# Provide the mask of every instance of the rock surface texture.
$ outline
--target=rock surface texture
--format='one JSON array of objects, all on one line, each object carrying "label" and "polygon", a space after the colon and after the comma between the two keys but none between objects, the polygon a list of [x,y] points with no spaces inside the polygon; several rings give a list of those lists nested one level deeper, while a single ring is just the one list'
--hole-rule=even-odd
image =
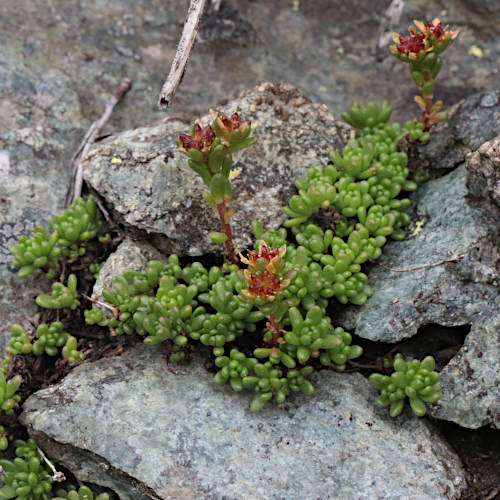
[{"label": "rock surface texture", "polygon": [[473,326],[462,347],[441,373],[442,397],[440,401],[434,405],[433,413],[437,418],[453,421],[464,427],[473,428],[478,428],[484,425],[489,425],[496,429],[500,429],[500,315],[491,319],[485,320],[483,324],[477,324]]},{"label": "rock surface texture", "polygon": [[[468,155],[466,165],[468,176],[468,184],[469,190],[473,195],[486,197],[491,199],[496,205],[500,206],[500,135],[492,140],[484,144],[474,153]],[[497,123],[500,129],[500,118]]]},{"label": "rock surface texture", "polygon": [[374,288],[374,294],[363,307],[341,306],[336,316],[338,323],[366,339],[393,342],[413,336],[421,325],[433,323],[449,326],[479,323],[490,316],[495,309],[498,296],[498,274],[500,259],[498,244],[500,232],[499,213],[496,207],[481,200],[469,199],[466,184],[466,171],[463,165],[444,177],[431,181],[420,187],[412,196],[412,205],[409,210],[412,219],[407,238],[402,242],[389,242],[384,246],[381,264],[394,269],[408,269],[438,262],[453,256],[465,255],[461,261],[403,273],[390,271],[376,264],[372,264],[369,269],[369,284]]},{"label": "rock surface texture", "polygon": [[[167,119],[154,126],[140,128],[108,138],[90,152],[84,164],[84,176],[106,201],[115,214],[115,219],[135,234],[145,236],[164,252],[197,256],[209,252],[222,251],[222,247],[212,244],[207,235],[210,230],[220,231],[219,219],[201,198],[206,187],[198,176],[187,165],[186,156],[179,152],[175,144],[179,133],[189,129],[189,125],[175,120]],[[241,111],[241,117],[260,124],[254,133],[260,140],[251,148],[234,155],[232,171],[233,200],[229,206],[236,212],[231,220],[233,225],[239,228],[235,244],[242,250],[254,241],[250,226],[253,219],[259,219],[265,228],[278,228],[287,218],[282,210],[295,191],[294,180],[305,175],[307,169],[316,165],[327,165],[329,149],[342,150],[351,134],[350,127],[335,120],[324,105],[313,104],[290,84],[263,84],[246,92],[223,107],[226,112]],[[209,115],[201,119],[204,124],[210,120]]]},{"label": "rock surface texture", "polygon": [[167,372],[161,346],[151,347],[141,345],[119,358],[109,359],[75,368],[61,384],[35,394],[25,403],[21,421],[52,458],[74,471],[79,479],[107,486],[117,492],[121,500],[174,499],[202,499],[249,500],[254,498],[304,500],[336,498],[350,499],[458,499],[466,484],[460,460],[423,420],[415,418],[407,409],[399,419],[391,419],[386,409],[377,408],[374,402],[377,393],[360,374],[342,375],[323,370],[312,377],[317,390],[313,397],[297,396],[281,407],[270,405],[256,415],[248,410],[248,394],[235,394],[229,387],[216,387],[197,353],[184,374]]},{"label": "rock surface texture", "polygon": [[[108,289],[113,290],[114,279],[127,270],[146,271],[148,262],[152,260],[158,260],[167,263],[167,257],[146,242],[137,242],[127,239],[120,244],[115,252],[109,256],[100,272],[96,282],[93,288],[92,298],[96,300],[102,301],[102,293],[103,289]],[[93,308],[102,310],[105,318],[112,318],[110,310],[94,303]]]},{"label": "rock surface texture", "polygon": [[481,145],[497,136],[500,131],[500,90],[483,92],[470,96],[454,106],[449,112],[449,119],[437,125],[430,142],[423,150],[426,158],[430,163],[430,170],[441,173],[458,166],[464,162],[467,154],[476,151]]}]

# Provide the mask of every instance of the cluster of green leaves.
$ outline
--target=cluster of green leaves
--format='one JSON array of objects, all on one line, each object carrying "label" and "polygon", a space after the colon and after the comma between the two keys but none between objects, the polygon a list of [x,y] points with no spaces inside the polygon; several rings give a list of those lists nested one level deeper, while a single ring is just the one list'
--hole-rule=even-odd
[{"label": "cluster of green leaves", "polygon": [[[14,440],[16,458],[12,461],[1,459],[0,464],[6,476],[0,478],[4,485],[0,490],[0,499],[15,500],[51,500],[109,500],[110,496],[106,493],[99,494],[95,499],[91,490],[84,485],[78,489],[72,485],[65,489],[56,490],[54,498],[52,491],[54,481],[51,475],[51,471],[48,465],[42,465],[43,460],[38,450],[37,443],[31,438],[26,441],[19,439]],[[0,441],[0,449],[5,450],[9,443],[5,436]]]},{"label": "cluster of green leaves", "polygon": [[[232,349],[229,356],[217,356],[216,361],[216,366],[222,369],[216,374],[214,381],[219,385],[223,385],[229,380],[232,388],[236,391],[240,391],[246,388],[253,388],[256,393],[250,404],[251,411],[256,412],[261,410],[273,396],[277,403],[284,403],[287,395],[292,391],[301,391],[307,395],[312,395],[314,391],[314,386],[304,378],[311,374],[314,369],[311,365],[299,369],[285,369],[296,367],[293,359],[278,349],[271,349],[259,348],[254,351],[254,355],[261,358],[269,358],[269,361],[261,362],[255,358],[248,358],[236,349]],[[279,366],[280,362],[286,366]]]},{"label": "cluster of green leaves", "polygon": [[426,357],[422,362],[411,358],[404,360],[401,354],[397,354],[394,359],[393,367],[395,371],[390,377],[377,373],[370,375],[369,380],[372,385],[382,392],[376,401],[378,405],[384,407],[390,405],[390,414],[394,417],[400,414],[404,405],[404,401],[408,396],[413,412],[420,417],[426,414],[426,403],[435,403],[441,398],[439,381],[440,375],[435,370],[435,359],[431,356]]},{"label": "cluster of green leaves", "polygon": [[[290,246],[291,252],[283,263],[283,277],[294,277],[295,289],[292,285],[280,291],[280,296],[271,302],[259,301],[244,295],[245,279],[237,265],[226,264],[220,268],[215,266],[208,270],[199,261],[181,269],[177,255],[171,255],[168,264],[152,261],[145,272],[129,271],[115,279],[114,290],[103,290],[103,298],[117,310],[117,319],[111,319],[115,333],[137,333],[144,336],[147,344],[169,341],[174,352],[172,360],[177,361],[185,357],[182,349],[187,343],[189,337],[213,348],[217,366],[221,368],[215,379],[216,383],[222,384],[229,380],[236,391],[250,386],[258,392],[251,406],[254,411],[273,396],[281,403],[291,391],[300,390],[307,394],[315,392],[310,383],[303,380],[315,369],[311,366],[305,366],[317,357],[322,365],[334,364],[339,370],[345,369],[345,361],[361,355],[361,348],[351,345],[351,336],[340,328],[334,328],[329,318],[325,316],[328,303],[326,296],[331,296],[332,280],[330,274],[336,274],[332,266],[326,266],[326,271],[314,262],[308,266],[306,248]],[[233,348],[229,357],[225,356],[225,345],[248,333],[256,331],[256,323],[262,320],[273,310],[282,328],[293,324],[293,330],[279,349],[256,348],[254,356],[249,358]],[[86,312],[86,321],[106,324],[109,320],[102,320],[102,311]],[[276,242],[286,234],[277,230],[274,240]],[[258,224],[253,224],[258,233],[263,230]],[[262,340],[269,341],[269,331]],[[281,379],[279,390],[275,378]],[[269,382],[259,382],[263,378]]]},{"label": "cluster of green leaves", "polygon": [[102,227],[102,221],[96,221],[97,209],[97,203],[92,195],[86,200],[82,198],[77,198],[69,208],[61,211],[58,217],[50,217],[47,222],[50,228],[57,233],[58,237],[57,243],[62,247],[62,254],[70,259],[74,259],[85,254],[86,250],[82,243],[88,240],[95,238]]},{"label": "cluster of green leaves", "polygon": [[30,275],[37,269],[42,269],[51,280],[59,267],[58,258],[61,253],[65,256],[72,259],[84,255],[86,251],[83,245],[86,241],[95,237],[102,226],[102,222],[96,222],[97,206],[95,199],[91,196],[86,200],[79,198],[66,210],[62,210],[59,217],[50,217],[47,224],[54,232],[49,236],[44,226],[36,226],[31,240],[26,236],[19,237],[18,244],[10,249],[10,253],[14,256],[14,266],[19,267],[18,276],[24,278]]},{"label": "cluster of green leaves", "polygon": [[41,307],[48,309],[61,309],[66,313],[69,309],[74,310],[78,307],[79,303],[77,299],[77,277],[72,273],[68,278],[67,286],[59,282],[54,282],[52,285],[52,295],[44,294],[37,296],[36,303]]},{"label": "cluster of green leaves", "polygon": [[[330,152],[331,163],[326,168],[314,167],[308,171],[307,178],[296,180],[298,194],[292,197],[284,211],[290,218],[284,225],[291,228],[297,242],[306,249],[308,262],[316,262],[325,270],[332,283],[332,294],[342,303],[351,302],[361,306],[373,292],[366,283],[367,277],[361,270],[361,265],[370,259],[377,259],[381,254],[381,248],[388,237],[401,241],[405,236],[403,228],[411,222],[405,211],[410,205],[409,199],[400,197],[403,191],[412,191],[419,187],[417,183],[409,179],[408,160],[406,153],[398,152],[398,141],[411,132],[397,124],[387,125],[392,110],[385,100],[380,108],[373,102],[364,107],[356,102],[348,113],[342,113],[343,118],[357,129],[357,138],[349,141],[341,154],[335,151]],[[315,221],[318,217],[331,222],[331,228],[323,228]],[[424,127],[409,121],[407,127],[419,130]]]},{"label": "cluster of green leaves", "polygon": [[57,320],[49,325],[45,324],[40,324],[37,329],[36,335],[33,341],[23,327],[17,324],[11,325],[11,329],[12,335],[9,341],[9,345],[5,349],[6,353],[10,356],[17,354],[32,354],[39,356],[46,354],[50,356],[55,356],[62,352],[63,358],[68,360],[73,363],[78,361],[82,361],[86,358],[83,353],[77,350],[77,339],[66,332],[63,332],[63,324]]},{"label": "cluster of green leaves", "polygon": [[20,396],[16,394],[16,390],[17,391],[22,382],[22,377],[19,375],[14,376],[14,377],[7,381],[3,372],[0,372],[0,408],[8,415],[13,414],[13,409],[21,400]]},{"label": "cluster of green leaves", "polygon": [[14,257],[14,266],[22,268],[18,272],[19,278],[24,278],[30,275],[38,268],[45,268],[49,277],[53,275],[54,270],[58,268],[58,257],[61,252],[60,248],[55,247],[58,236],[56,231],[49,237],[46,230],[43,226],[36,226],[33,233],[33,239],[30,239],[26,236],[20,236],[18,240],[18,245],[11,248],[10,252]]},{"label": "cluster of green leaves", "polygon": [[0,459],[0,465],[7,476],[0,479],[5,485],[0,491],[0,499],[29,500],[50,500],[48,495],[52,490],[52,486],[53,480],[50,476],[50,468],[42,466],[40,458],[35,456],[29,459],[25,459],[17,457],[12,461]]},{"label": "cluster of green leaves", "polygon": [[106,493],[102,493],[95,497],[89,487],[83,486],[78,489],[71,485],[65,490],[60,489],[55,492],[56,496],[53,500],[109,500],[110,496]]},{"label": "cluster of green leaves", "polygon": [[106,262],[103,262],[99,263],[91,263],[89,266],[89,270],[97,281],[99,274],[105,263]]},{"label": "cluster of green leaves", "polygon": [[[300,193],[292,197],[284,212],[291,218],[284,225],[290,228],[295,241],[290,241],[286,229],[264,231],[260,223],[253,221],[256,260],[252,262],[247,275],[234,264],[206,269],[199,261],[181,269],[177,255],[171,255],[168,264],[152,261],[145,272],[129,271],[115,279],[114,289],[103,291],[103,298],[116,309],[115,317],[107,320],[100,310],[85,311],[87,323],[111,326],[117,334],[136,332],[144,337],[145,344],[154,344],[168,340],[174,353],[171,359],[178,361],[185,356],[184,349],[190,338],[212,347],[219,369],[214,381],[221,385],[229,381],[233,389],[254,388],[256,393],[251,405],[252,410],[259,410],[270,398],[282,403],[290,391],[298,390],[311,395],[315,390],[306,378],[316,367],[334,365],[339,372],[345,369],[347,360],[361,356],[361,347],[353,345],[351,335],[333,324],[326,312],[330,297],[335,297],[342,303],[364,304],[372,292],[360,267],[368,260],[380,257],[382,247],[388,236],[400,241],[405,236],[402,228],[410,222],[405,210],[410,200],[401,197],[401,192],[417,189],[417,183],[408,179],[407,155],[398,151],[397,142],[409,133],[408,128],[386,124],[392,111],[385,101],[380,109],[372,102],[364,108],[356,104],[344,118],[359,128],[356,139],[350,141],[342,153],[331,152],[332,163],[325,168],[315,167],[308,171],[307,179],[299,179],[296,183]],[[206,141],[211,130],[199,128],[180,142],[190,157],[190,166],[197,161],[210,170],[210,161],[222,170],[224,161],[211,160],[211,155],[222,143]],[[264,347],[256,347],[251,358],[232,346],[227,356],[225,345],[256,329],[256,323],[271,317],[275,328],[268,327],[263,336]],[[322,229],[314,217],[330,218],[330,228]],[[263,248],[275,249],[274,257],[257,254]],[[259,294],[258,289],[269,290],[274,287],[269,296]],[[200,141],[197,148],[186,146],[196,139]],[[276,341],[277,329],[285,334]],[[229,146],[225,144],[225,159]]]}]

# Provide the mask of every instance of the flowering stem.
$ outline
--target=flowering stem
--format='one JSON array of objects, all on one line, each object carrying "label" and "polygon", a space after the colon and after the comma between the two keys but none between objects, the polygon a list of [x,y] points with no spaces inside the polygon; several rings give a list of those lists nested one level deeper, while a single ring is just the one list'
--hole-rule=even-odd
[{"label": "flowering stem", "polygon": [[276,319],[274,313],[272,313],[269,317],[269,322],[267,325],[272,334],[272,338],[271,343],[273,347],[278,347],[279,342],[280,334],[281,333],[279,323]]},{"label": "flowering stem", "polygon": [[222,202],[224,203],[217,204],[217,208],[220,220],[222,232],[228,237],[225,243],[226,249],[226,258],[233,264],[239,265],[239,261],[236,255],[235,250],[234,244],[232,240],[232,234],[229,219],[230,216],[227,211],[227,207],[226,202]]}]

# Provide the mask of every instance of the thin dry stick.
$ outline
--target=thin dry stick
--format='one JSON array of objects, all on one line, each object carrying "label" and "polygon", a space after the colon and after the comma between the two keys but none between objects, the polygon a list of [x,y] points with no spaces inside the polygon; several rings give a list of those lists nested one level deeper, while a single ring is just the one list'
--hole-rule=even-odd
[{"label": "thin dry stick", "polygon": [[111,228],[115,228],[115,225],[110,216],[109,213],[104,206],[100,197],[100,196],[95,189],[91,186],[89,182],[85,180],[85,182],[92,195],[93,195],[100,210],[109,224]]},{"label": "thin dry stick", "polygon": [[198,30],[199,23],[205,6],[206,0],[191,0],[188,14],[186,18],[184,27],[174,60],[167,78],[160,93],[158,105],[159,109],[164,109],[170,107],[176,91],[180,84],[186,68],[189,58]]},{"label": "thin dry stick", "polygon": [[49,466],[53,473],[52,479],[56,482],[62,482],[66,480],[66,479],[65,475],[61,472],[56,470],[56,469],[52,463],[45,455],[41,449],[37,446],[37,450],[45,461]]},{"label": "thin dry stick", "polygon": [[110,117],[116,104],[124,97],[131,88],[133,82],[128,78],[124,78],[113,97],[107,103],[103,115],[91,125],[82,142],[73,156],[70,163],[72,171],[70,184],[66,198],[65,207],[67,207],[77,198],[81,196],[83,181],[83,176],[82,161],[88,153],[92,145],[95,141],[102,128],[106,124]]},{"label": "thin dry stick", "polygon": [[103,307],[104,307],[113,312],[116,317],[118,317],[118,309],[107,304],[99,301],[88,296],[83,294],[82,296],[86,299]]},{"label": "thin dry stick", "polygon": [[399,270],[388,267],[384,265],[377,261],[372,261],[387,270],[394,272],[406,272],[418,270],[442,265],[448,262],[459,262],[464,258],[466,254],[461,254],[463,255],[454,256],[448,259],[445,259],[439,262],[431,264],[419,266],[417,267]]},{"label": "thin dry stick", "polygon": [[221,0],[212,0],[211,5],[213,11],[218,12],[220,8],[221,2]]}]

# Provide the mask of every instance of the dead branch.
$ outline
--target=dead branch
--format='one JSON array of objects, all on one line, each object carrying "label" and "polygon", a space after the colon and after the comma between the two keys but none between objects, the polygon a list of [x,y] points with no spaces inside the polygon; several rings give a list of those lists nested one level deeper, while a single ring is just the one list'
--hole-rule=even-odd
[{"label": "dead branch", "polygon": [[90,301],[108,309],[109,310],[117,317],[119,316],[118,311],[118,309],[107,304],[92,298],[86,295],[82,295],[84,298]]},{"label": "dead branch", "polygon": [[205,6],[206,0],[191,0],[189,10],[185,22],[183,31],[181,37],[170,71],[161,91],[159,96],[158,109],[164,109],[170,107],[176,91],[180,84],[186,68],[189,58],[198,30],[200,20]]},{"label": "dead branch", "polygon": [[70,162],[71,168],[71,177],[65,203],[66,208],[77,198],[81,196],[83,180],[83,176],[82,161],[88,153],[90,148],[97,138],[99,133],[110,117],[116,104],[124,97],[131,88],[133,82],[128,78],[124,78],[113,97],[107,102],[104,113],[98,120],[94,121],[85,135],[81,143],[77,149]]},{"label": "dead branch", "polygon": [[454,256],[448,259],[445,259],[436,263],[405,269],[399,270],[388,267],[377,261],[370,261],[377,264],[387,270],[394,272],[398,272],[400,273],[413,271],[437,266],[442,265],[448,262],[459,262],[464,258],[466,254],[461,254],[463,255]]},{"label": "dead branch", "polygon": [[93,195],[100,210],[109,224],[111,228],[115,228],[115,225],[110,216],[108,211],[105,208],[100,196],[95,189],[91,186],[89,182],[85,180],[85,182],[92,195]]},{"label": "dead branch", "polygon": [[43,451],[37,446],[37,450],[44,460],[48,465],[52,471],[53,472],[53,476],[49,476],[56,482],[62,482],[66,480],[66,479],[65,475],[61,472],[57,471],[55,467],[52,463],[45,455]]}]

